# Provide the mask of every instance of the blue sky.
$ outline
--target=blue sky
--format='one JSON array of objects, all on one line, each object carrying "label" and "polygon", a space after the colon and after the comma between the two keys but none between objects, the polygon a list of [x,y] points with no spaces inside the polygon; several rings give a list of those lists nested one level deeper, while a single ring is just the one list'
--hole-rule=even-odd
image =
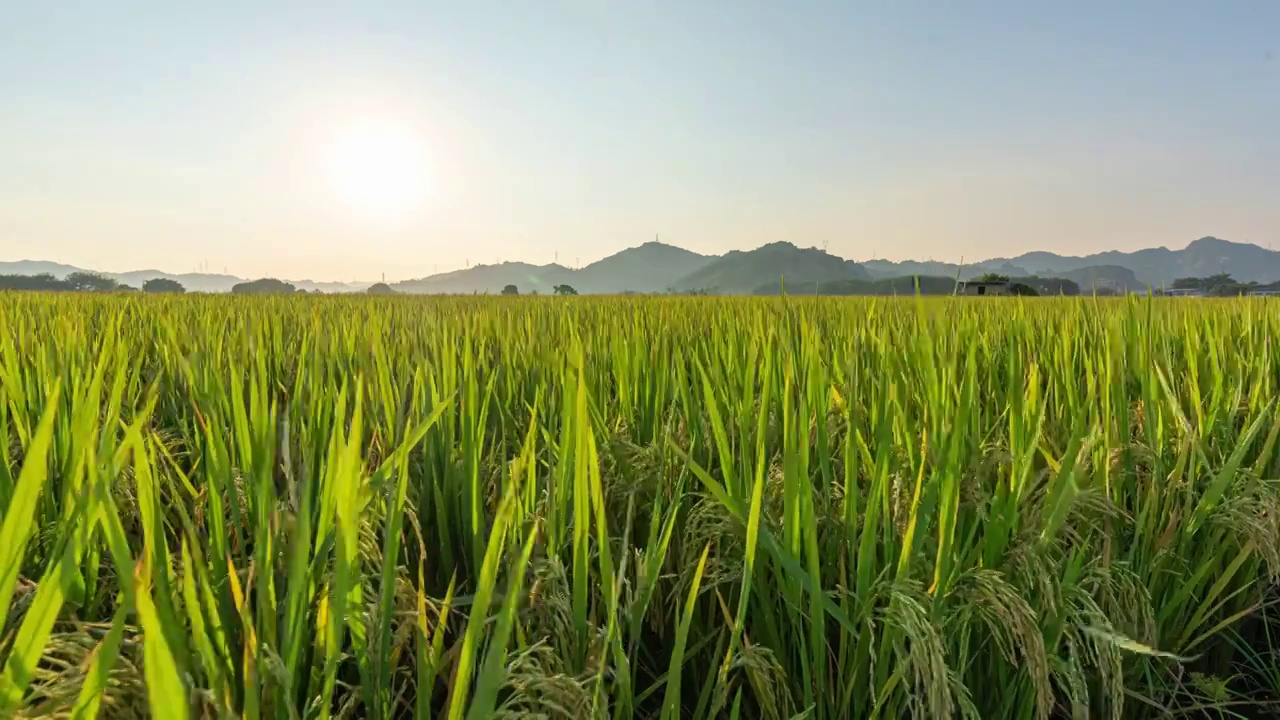
[{"label": "blue sky", "polygon": [[[1054,2],[997,0],[886,2],[452,2],[266,3],[232,0],[218,4],[139,2],[14,3],[0,29],[0,260],[49,259],[107,270],[224,268],[239,275],[322,279],[407,278],[494,260],[587,262],[654,237],[706,253],[782,240],[822,247],[849,258],[975,259],[1045,249],[1072,254],[1160,245],[1179,247],[1204,234],[1268,245],[1280,237],[1280,2]],[[430,193],[424,202],[398,217],[372,219],[342,201],[320,177],[330,129],[354,117],[388,118],[413,131],[430,150]]]}]

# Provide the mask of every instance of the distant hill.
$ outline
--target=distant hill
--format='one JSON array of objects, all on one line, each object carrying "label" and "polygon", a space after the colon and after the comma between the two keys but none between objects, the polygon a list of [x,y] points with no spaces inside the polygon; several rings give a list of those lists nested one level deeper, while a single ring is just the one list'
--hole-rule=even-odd
[{"label": "distant hill", "polygon": [[1181,250],[1171,250],[1165,247],[1152,248],[1131,252],[1109,251],[1081,257],[1063,256],[1047,252],[1034,252],[1007,259],[1010,263],[1023,267],[1035,274],[1061,274],[1091,266],[1116,266],[1132,270],[1140,286],[1163,287],[1182,277],[1204,277],[1225,272],[1240,282],[1270,282],[1280,279],[1280,253],[1250,244],[1232,242],[1212,237],[1202,237]]},{"label": "distant hill", "polygon": [[1104,289],[1122,291],[1145,291],[1148,286],[1138,280],[1134,271],[1126,267],[1115,265],[1092,265],[1077,269],[1064,271],[1054,274],[1058,277],[1075,281],[1083,293],[1088,294],[1095,289]]},{"label": "distant hill", "polygon": [[506,262],[492,265],[479,265],[469,268],[391,284],[395,291],[405,293],[430,293],[461,294],[482,293],[499,294],[506,285],[515,285],[522,294],[531,292],[550,293],[555,285],[567,283],[572,284],[573,270],[557,264],[541,266],[520,262]]},{"label": "distant hill", "polygon": [[788,288],[794,288],[797,293],[803,292],[802,286],[847,279],[872,279],[868,272],[860,265],[815,248],[800,248],[788,242],[775,242],[750,251],[732,251],[680,279],[673,288],[678,292],[703,291],[722,294],[749,294],[766,285],[784,279]]},{"label": "distant hill", "polygon": [[975,262],[962,267],[949,263],[935,262],[870,260],[861,264],[876,278],[890,278],[915,275],[959,277],[962,281],[990,272],[1013,276],[1059,277],[1074,280],[1085,290],[1096,285],[1128,290],[1145,290],[1148,286],[1158,288],[1170,285],[1180,277],[1205,277],[1225,272],[1238,281],[1267,283],[1280,280],[1280,253],[1250,244],[1232,242],[1204,236],[1181,250],[1172,250],[1166,247],[1148,248],[1132,252],[1110,251],[1083,256],[1065,256],[1038,250],[1009,258],[997,258]]},{"label": "distant hill", "polygon": [[933,261],[906,261],[896,262],[885,260],[870,260],[861,263],[874,278],[882,279],[908,277],[949,277],[953,279],[968,280],[989,273],[995,273],[1015,277],[1023,277],[1035,274],[1025,267],[1005,259],[997,259],[969,263],[962,266],[956,264]]},{"label": "distant hill", "polygon": [[671,288],[684,276],[698,271],[717,259],[716,256],[706,256],[681,248],[658,242],[648,242],[640,246],[627,249],[586,266],[575,272],[574,279],[569,283],[582,293],[612,293],[632,291],[646,293],[663,292]]},{"label": "distant hill", "polygon": [[685,249],[657,242],[648,243],[621,251],[579,269],[572,269],[556,264],[542,265],[514,262],[478,266],[393,284],[395,290],[406,293],[499,293],[507,285],[515,285],[523,295],[532,292],[551,293],[555,285],[568,284],[580,293],[609,294],[628,292],[654,293],[667,291],[682,277],[701,268],[714,259]]},{"label": "distant hill", "polygon": [[863,261],[860,263],[873,279],[882,279],[917,276],[934,277],[947,277],[956,278],[959,274],[962,279],[973,272],[973,268],[961,267],[955,264],[935,261],[916,261],[910,260],[897,262],[879,259]]},{"label": "distant hill", "polygon": [[20,260],[22,261],[0,262],[0,274],[7,275],[33,275],[50,274],[60,279],[64,278],[71,273],[83,271],[82,268],[54,262],[42,261]]},{"label": "distant hill", "polygon": [[948,277],[963,280],[973,279],[988,273],[993,273],[1015,277],[1039,276],[1044,277],[1066,277],[1060,273],[1036,272],[1018,262],[1007,259],[994,259],[968,263],[963,266],[950,263],[937,262],[870,260],[861,263],[871,274],[874,278],[927,277]]}]

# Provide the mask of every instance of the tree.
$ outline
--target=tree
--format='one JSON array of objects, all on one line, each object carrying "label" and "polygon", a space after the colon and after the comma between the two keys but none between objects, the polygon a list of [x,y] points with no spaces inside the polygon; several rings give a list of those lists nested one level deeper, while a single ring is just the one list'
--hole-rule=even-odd
[{"label": "tree", "polygon": [[503,288],[502,293],[504,295],[519,295],[518,287],[513,284],[508,284]]},{"label": "tree", "polygon": [[988,272],[972,282],[983,283],[991,283],[1010,282],[1010,276],[991,272]]},{"label": "tree", "polygon": [[[1037,295],[1052,296],[1075,296],[1080,294],[1079,284],[1073,280],[1064,278],[1031,276],[1027,277],[1010,278],[1013,285],[1024,285],[1034,290]],[[1014,295],[1019,293],[1011,286],[1011,291]]]},{"label": "tree", "polygon": [[553,291],[555,295],[578,295],[577,291],[571,286],[567,284],[563,284],[554,286]]},{"label": "tree", "polygon": [[93,272],[75,272],[68,275],[65,281],[73,291],[107,292],[121,289],[121,284],[113,279]]},{"label": "tree", "polygon": [[293,293],[297,290],[292,284],[273,278],[265,278],[234,285],[230,291],[234,294],[278,294]]},{"label": "tree", "polygon": [[41,291],[70,291],[74,289],[70,284],[48,273],[34,275],[0,275],[0,290]]},{"label": "tree", "polygon": [[179,282],[175,280],[167,278],[153,278],[143,283],[142,287],[142,291],[146,293],[185,293],[185,287]]},{"label": "tree", "polygon": [[1010,294],[1017,296],[1038,296],[1039,294],[1034,288],[1024,283],[1018,282],[1010,284]]},{"label": "tree", "polygon": [[366,291],[367,294],[374,295],[388,295],[397,294],[395,290],[385,283],[379,282],[369,287]]},{"label": "tree", "polygon": [[1176,279],[1172,285],[1172,289],[1201,290],[1205,295],[1224,297],[1246,294],[1251,290],[1256,288],[1257,284],[1253,282],[1242,283],[1235,280],[1229,273],[1220,273],[1202,278],[1189,277]]}]

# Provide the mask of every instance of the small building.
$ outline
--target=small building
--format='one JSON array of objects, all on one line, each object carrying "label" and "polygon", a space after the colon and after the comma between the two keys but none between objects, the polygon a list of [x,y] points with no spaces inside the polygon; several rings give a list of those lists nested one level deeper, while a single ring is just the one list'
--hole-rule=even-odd
[{"label": "small building", "polygon": [[1199,288],[1173,288],[1162,290],[1160,294],[1171,297],[1201,297],[1205,295],[1204,291]]},{"label": "small building", "polygon": [[1013,294],[1010,281],[971,281],[962,283],[962,294],[968,296],[1000,296]]},{"label": "small building", "polygon": [[1247,295],[1252,296],[1276,296],[1280,295],[1280,289],[1269,289],[1257,289],[1248,291]]}]

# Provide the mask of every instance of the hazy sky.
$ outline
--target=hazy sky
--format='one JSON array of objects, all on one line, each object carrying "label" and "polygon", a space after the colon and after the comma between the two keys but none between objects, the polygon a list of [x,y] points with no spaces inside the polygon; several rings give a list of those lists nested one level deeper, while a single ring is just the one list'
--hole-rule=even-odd
[{"label": "hazy sky", "polygon": [[[937,0],[862,2],[544,0],[513,2],[110,2],[7,2],[0,23],[0,260],[48,259],[113,271],[148,268],[190,272],[203,260],[214,271],[311,279],[404,278],[496,260],[587,262],[654,237],[699,251],[716,253],[784,239],[854,258],[976,259],[1042,249],[1074,254],[1157,245],[1179,247],[1204,234],[1265,245],[1280,240],[1280,2]],[[406,212],[374,216],[334,190],[329,178],[335,133],[357,117],[405,127],[428,148],[429,194]]]}]

